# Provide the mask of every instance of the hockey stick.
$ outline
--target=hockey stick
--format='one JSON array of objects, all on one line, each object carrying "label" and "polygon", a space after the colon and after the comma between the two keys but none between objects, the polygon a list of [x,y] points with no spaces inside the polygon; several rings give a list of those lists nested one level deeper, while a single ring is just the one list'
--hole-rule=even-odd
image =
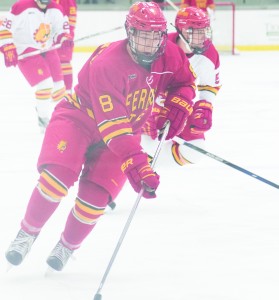
[{"label": "hockey stick", "polygon": [[175,11],[178,11],[180,9],[170,0],[166,0],[167,3],[173,8],[174,8]]},{"label": "hockey stick", "polygon": [[[171,23],[170,23],[176,30],[178,32],[179,36],[184,43],[186,48],[189,53],[193,52],[192,51],[190,47],[188,42],[186,40],[181,31],[177,28]],[[166,1],[177,13],[179,10],[179,8],[170,0],[166,0]]]},{"label": "hockey stick", "polygon": [[51,51],[57,49],[61,47],[61,44],[57,44],[49,48],[44,49],[40,49],[24,54],[18,56],[18,60],[20,60],[30,57],[37,55],[42,54],[46,52]]},{"label": "hockey stick", "polygon": [[92,37],[94,37],[108,33],[119,30],[125,28],[122,26],[117,26],[119,27],[115,27],[108,30],[106,30],[96,33],[85,36],[74,41],[75,43],[78,42],[82,41],[83,40],[88,39]]},{"label": "hockey stick", "polygon": [[[35,55],[42,54],[46,52],[58,49],[61,47],[61,44],[57,44],[53,46],[46,49],[40,49],[24,54],[18,56],[18,59],[21,60]],[[123,28],[123,26],[119,26],[108,30],[103,31],[88,35],[81,38],[75,40],[74,43],[77,43],[86,39],[90,39],[89,38],[98,36],[104,34],[112,32]]]},{"label": "hockey stick", "polygon": [[215,155],[207,151],[192,144],[187,142],[180,138],[176,137],[173,140],[177,142],[178,144],[187,146],[188,147],[205,155],[209,157],[237,170],[243,173],[267,184],[278,189],[279,189],[279,185],[266,179],[247,170],[243,168]]},{"label": "hockey stick", "polygon": [[[126,234],[137,209],[139,203],[144,191],[144,187],[143,186],[141,190],[138,194],[137,198],[128,218],[113,253],[102,279],[98,289],[95,295],[93,300],[100,300],[102,299],[102,295],[100,293],[102,289],[110,270],[118,252]],[[169,130],[170,123],[171,122],[167,121],[164,127],[161,139],[156,151],[156,152],[152,161],[151,167],[154,169],[157,160],[162,147],[167,135]]]}]

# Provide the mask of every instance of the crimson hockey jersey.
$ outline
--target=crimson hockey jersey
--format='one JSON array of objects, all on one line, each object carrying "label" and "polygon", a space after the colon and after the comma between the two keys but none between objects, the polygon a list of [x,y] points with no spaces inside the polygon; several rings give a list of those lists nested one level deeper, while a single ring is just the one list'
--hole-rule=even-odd
[{"label": "crimson hockey jersey", "polygon": [[146,121],[150,114],[156,98],[161,92],[167,91],[182,98],[191,104],[195,94],[195,78],[191,70],[188,59],[180,48],[168,40],[167,43],[165,53],[154,62],[149,70],[138,64],[132,60],[127,50],[127,39],[100,46],[95,51],[81,70],[78,76],[78,84],[75,88],[78,100],[80,105],[93,112],[93,117],[101,137],[107,146],[120,157],[128,157],[127,153],[134,153],[140,151],[138,141],[136,137],[137,133],[140,134],[140,129]]}]

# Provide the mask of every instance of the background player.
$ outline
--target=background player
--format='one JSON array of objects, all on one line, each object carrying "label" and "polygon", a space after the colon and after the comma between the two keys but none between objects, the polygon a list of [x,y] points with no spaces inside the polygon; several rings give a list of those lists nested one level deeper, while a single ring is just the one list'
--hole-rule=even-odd
[{"label": "background player", "polygon": [[[13,41],[18,55],[23,55],[36,50],[42,50],[50,48],[55,44],[61,44],[62,49],[72,47],[72,40],[69,29],[69,25],[60,6],[50,0],[22,0],[16,2],[12,7],[4,22],[4,29],[0,32],[0,36],[5,37],[5,32],[11,31],[13,37]],[[10,36],[7,36],[7,41],[2,38],[3,45],[1,49],[6,59],[6,64],[15,65],[17,61],[20,70],[30,85],[35,88],[36,109],[38,116],[38,122],[42,131],[44,131],[49,121],[51,114],[56,103],[61,100],[65,93],[65,87],[59,57],[56,50],[46,52],[42,54],[35,55],[16,61],[15,49],[10,42]],[[10,55],[11,51],[13,51],[13,55]],[[10,58],[12,62],[7,62]]]},{"label": "background player", "polygon": [[[171,33],[167,36],[170,40],[178,45],[184,52],[188,58],[197,77],[196,81],[198,92],[196,96],[192,114],[188,119],[185,127],[178,137],[199,147],[204,148],[205,140],[205,133],[212,127],[212,119],[213,105],[216,101],[216,96],[221,86],[219,71],[220,65],[219,54],[212,42],[212,37],[209,16],[200,9],[193,7],[186,7],[179,10],[176,16],[175,25],[177,32]],[[173,142],[165,144],[165,150],[172,154],[167,157],[173,157],[174,161],[180,165],[188,163],[195,163],[201,158],[201,154],[185,146]],[[150,136],[154,139],[157,137],[157,130],[156,126],[157,118],[157,114],[160,110],[160,102],[164,101],[164,95],[161,95],[161,98],[157,99],[157,106],[154,107],[153,114],[144,127],[144,133]],[[143,139],[146,150],[151,147],[150,139],[148,137]]]}]

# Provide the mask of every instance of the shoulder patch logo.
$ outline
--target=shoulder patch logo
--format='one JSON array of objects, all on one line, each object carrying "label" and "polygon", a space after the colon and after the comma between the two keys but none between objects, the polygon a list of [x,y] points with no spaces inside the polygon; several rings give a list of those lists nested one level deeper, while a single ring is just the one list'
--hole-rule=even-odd
[{"label": "shoulder patch logo", "polygon": [[66,150],[67,146],[67,141],[63,140],[62,140],[58,143],[57,148],[58,149],[60,153],[62,153]]}]

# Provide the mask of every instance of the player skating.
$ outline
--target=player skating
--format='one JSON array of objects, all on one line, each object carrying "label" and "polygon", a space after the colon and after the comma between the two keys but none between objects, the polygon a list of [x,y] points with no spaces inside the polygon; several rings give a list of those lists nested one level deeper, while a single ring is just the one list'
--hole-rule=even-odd
[{"label": "player skating", "polygon": [[[184,52],[188,58],[197,77],[196,81],[198,92],[196,96],[192,114],[188,119],[185,128],[177,137],[203,148],[205,143],[205,133],[212,128],[212,118],[213,106],[216,101],[216,96],[221,86],[219,71],[220,65],[219,54],[212,42],[212,37],[209,16],[199,9],[194,7],[187,7],[179,10],[176,16],[175,25],[177,31],[168,35],[169,40],[177,44]],[[164,146],[168,148],[169,153],[168,157],[172,157],[174,161],[180,165],[184,165],[187,163],[195,163],[200,159],[201,155],[197,152],[175,142],[170,142]],[[157,114],[160,109],[159,102],[163,102],[165,95],[161,95],[162,99],[157,99],[158,104],[153,108],[153,114],[144,127],[144,131],[154,139],[157,137],[157,130],[156,126],[157,118]],[[150,145],[148,138],[144,145]]]},{"label": "player skating", "polygon": [[72,40],[69,29],[69,24],[64,15],[62,8],[54,2],[50,0],[22,0],[16,2],[12,7],[3,24],[3,29],[0,33],[1,37],[8,31],[12,33],[13,39],[13,43],[10,42],[10,37],[6,40],[2,39],[3,46],[0,48],[4,54],[7,66],[18,64],[20,70],[30,85],[35,88],[36,109],[38,116],[38,122],[42,131],[44,131],[49,121],[51,114],[56,103],[61,100],[65,93],[65,87],[59,57],[56,50],[51,51],[17,60],[17,56],[25,55],[36,50],[42,50],[50,48],[55,44],[61,44],[61,48],[66,49],[72,46]]},{"label": "player skating", "polygon": [[31,195],[19,233],[6,252],[6,258],[12,265],[20,265],[45,224],[57,208],[62,198],[67,195],[69,188],[78,180],[78,192],[74,206],[68,216],[61,238],[47,259],[47,264],[57,271],[61,271],[74,251],[79,248],[83,241],[92,230],[98,220],[103,214],[108,203],[115,198],[122,188],[127,178],[137,193],[144,187],[143,198],[156,198],[155,192],[159,184],[159,177],[150,167],[147,154],[143,151],[140,144],[141,128],[150,115],[155,99],[161,92],[169,91],[165,103],[165,109],[161,111],[159,118],[162,125],[169,119],[171,123],[167,139],[172,138],[182,130],[188,117],[192,111],[192,100],[195,95],[195,79],[190,67],[189,62],[183,51],[173,43],[167,40],[166,20],[157,3],[137,2],[131,6],[125,24],[127,35],[126,39],[98,47],[80,71],[74,95],[63,100],[57,105],[46,131],[40,155],[38,160],[39,180]]}]

